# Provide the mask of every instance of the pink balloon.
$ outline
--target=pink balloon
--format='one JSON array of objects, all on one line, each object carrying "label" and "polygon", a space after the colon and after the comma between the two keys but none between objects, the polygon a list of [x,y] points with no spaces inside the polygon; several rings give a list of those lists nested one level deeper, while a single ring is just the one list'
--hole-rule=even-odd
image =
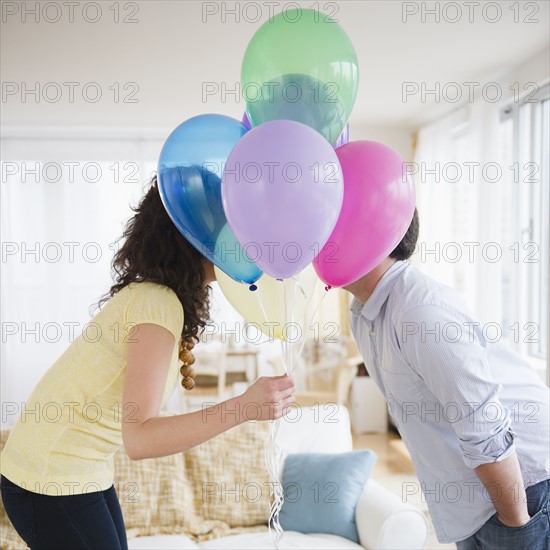
[{"label": "pink balloon", "polygon": [[248,256],[261,269],[273,277],[280,279],[288,278],[301,270],[312,261],[333,230],[338,219],[343,199],[343,186],[342,173],[336,152],[321,134],[307,125],[294,121],[281,119],[263,123],[247,132],[237,143],[231,152],[225,166],[221,185],[223,206],[230,226]]},{"label": "pink balloon", "polygon": [[342,146],[336,150],[344,174],[344,199],[339,218],[333,231],[313,263],[315,270],[322,281],[329,285],[337,287],[345,286],[359,279],[375,267],[393,251],[405,234],[413,217],[415,205],[415,195],[414,184],[409,174],[404,171],[404,161],[400,155],[386,145],[372,141],[354,141]]}]

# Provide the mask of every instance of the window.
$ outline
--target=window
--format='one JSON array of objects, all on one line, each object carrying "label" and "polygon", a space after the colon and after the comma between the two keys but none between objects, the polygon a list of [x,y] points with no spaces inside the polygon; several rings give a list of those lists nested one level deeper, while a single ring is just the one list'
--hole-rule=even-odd
[{"label": "window", "polygon": [[503,337],[538,369],[541,377],[545,377],[548,344],[550,176],[549,112],[550,108],[549,85],[544,85],[536,94],[495,105],[483,101],[458,107],[455,111],[420,129],[414,166],[418,208],[421,218],[419,248],[413,258],[430,276],[457,289],[479,320],[487,326],[490,339]]},{"label": "window", "polygon": [[[0,290],[2,331],[1,364],[1,401],[19,403],[25,401],[38,379],[83,329],[89,319],[89,309],[111,285],[110,263],[115,250],[114,241],[121,235],[123,223],[132,213],[128,205],[136,203],[149,176],[147,160],[157,157],[162,141],[152,139],[146,142],[129,134],[115,137],[112,130],[101,132],[47,129],[26,132],[8,129],[2,144],[1,187],[2,276]],[[1,420],[14,421],[14,416]]]},{"label": "window", "polygon": [[[513,253],[503,275],[503,307],[504,325],[508,330],[508,337],[513,339],[523,353],[542,360],[546,359],[548,352],[548,317],[549,285],[548,280],[549,264],[548,249],[550,205],[549,189],[550,185],[549,160],[550,151],[549,136],[549,86],[547,85],[534,97],[508,105],[501,112],[500,139],[503,166],[509,168],[505,191],[507,202],[508,233],[520,238],[510,244]],[[517,292],[515,298],[511,297],[514,288],[525,290]]]}]

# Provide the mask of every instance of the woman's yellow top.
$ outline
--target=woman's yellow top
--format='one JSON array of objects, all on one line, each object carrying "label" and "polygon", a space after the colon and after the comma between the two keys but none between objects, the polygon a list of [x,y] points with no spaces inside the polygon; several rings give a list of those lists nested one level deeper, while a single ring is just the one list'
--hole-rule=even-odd
[{"label": "woman's yellow top", "polygon": [[129,284],[112,297],[63,354],[45,373],[30,396],[10,434],[0,458],[0,472],[11,481],[32,492],[50,495],[69,495],[108,489],[114,482],[113,456],[122,445],[121,416],[131,412],[137,405],[129,403],[123,412],[122,398],[127,362],[129,341],[138,337],[137,325],[144,323],[160,325],[170,331],[176,338],[161,406],[165,405],[178,383],[179,371],[178,353],[184,317],[183,308],[174,291],[167,287],[155,283],[141,282]]}]

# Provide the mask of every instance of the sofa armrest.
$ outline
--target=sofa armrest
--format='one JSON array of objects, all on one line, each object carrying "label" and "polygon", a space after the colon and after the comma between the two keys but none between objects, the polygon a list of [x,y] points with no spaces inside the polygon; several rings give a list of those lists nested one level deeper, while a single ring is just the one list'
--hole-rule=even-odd
[{"label": "sofa armrest", "polygon": [[369,479],[356,507],[356,521],[360,542],[363,547],[370,550],[380,550],[423,549],[428,537],[428,525],[423,513],[411,505],[404,503],[394,494],[372,479]]}]

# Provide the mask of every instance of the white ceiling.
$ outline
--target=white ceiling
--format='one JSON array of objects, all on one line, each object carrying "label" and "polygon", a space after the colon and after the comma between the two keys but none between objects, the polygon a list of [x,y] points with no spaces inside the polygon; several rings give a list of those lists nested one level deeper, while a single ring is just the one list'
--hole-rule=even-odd
[{"label": "white ceiling", "polygon": [[[214,9],[214,2],[171,0],[137,1],[137,23],[113,23],[114,12],[108,8],[117,3],[121,9],[121,18],[131,13],[123,10],[126,2],[101,2],[102,18],[97,23],[83,23],[79,7],[74,14],[75,23],[69,22],[68,12],[64,12],[60,21],[53,24],[43,20],[35,24],[31,16],[24,24],[20,13],[8,17],[2,27],[1,80],[21,85],[23,81],[31,88],[35,82],[79,82],[74,103],[68,101],[67,87],[60,101],[49,103],[42,99],[37,104],[31,95],[22,103],[20,92],[3,102],[3,125],[70,125],[173,127],[182,120],[204,112],[219,112],[238,118],[243,111],[243,103],[229,95],[223,103],[219,95],[203,101],[202,88],[205,81],[232,88],[239,79],[242,56],[248,42],[261,23],[248,22],[242,16],[238,23],[230,13],[223,22],[221,4],[225,4],[227,10],[237,5],[255,4],[248,13],[253,14],[256,8],[262,9],[264,22],[269,16],[267,2],[224,2],[219,4],[220,11],[204,19],[203,9]],[[443,16],[454,17],[455,11],[443,13],[439,23],[427,14],[423,23],[420,11],[403,22],[403,9],[433,7],[435,2],[370,1],[317,2],[328,14],[337,8],[335,16],[353,41],[360,61],[360,90],[351,122],[360,125],[415,127],[443,106],[432,100],[422,103],[419,96],[402,102],[402,82],[426,82],[430,88],[436,83],[477,81],[484,85],[493,76],[519,64],[549,46],[549,1],[520,3],[519,22],[514,21],[513,1],[496,1],[503,12],[499,21],[491,24],[483,17],[481,0],[474,11],[474,22],[470,22],[467,6],[461,1],[462,19],[457,23],[446,22]],[[113,90],[108,89],[115,83],[135,82],[139,88],[135,97],[140,101],[130,104],[113,101]],[[97,104],[82,101],[81,88],[87,82],[98,82],[104,95]],[[523,22],[537,7],[537,11],[530,19],[539,19],[534,23]],[[496,14],[495,8],[486,12],[491,19]],[[303,7],[312,6],[315,2],[300,2]],[[279,2],[279,7],[291,5],[288,2]],[[534,5],[529,10],[523,4]]]}]

